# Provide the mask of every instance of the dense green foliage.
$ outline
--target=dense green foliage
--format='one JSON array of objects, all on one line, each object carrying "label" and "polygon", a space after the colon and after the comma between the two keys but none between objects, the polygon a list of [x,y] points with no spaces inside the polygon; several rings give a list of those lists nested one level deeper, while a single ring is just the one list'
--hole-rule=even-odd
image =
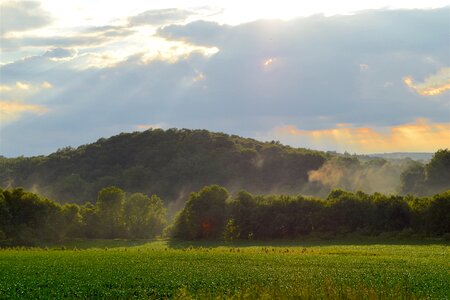
[{"label": "dense green foliage", "polygon": [[[296,238],[311,235],[330,236],[352,234],[373,236],[388,232],[399,232],[403,235],[441,235],[450,234],[450,191],[430,197],[396,196],[387,196],[379,193],[367,194],[362,192],[352,193],[341,190],[334,190],[324,199],[300,196],[272,195],[258,196],[242,191],[231,197],[225,188],[214,185],[204,187],[201,191],[191,194],[183,209],[177,214],[172,225],[167,228],[167,232],[175,237],[189,240],[200,239],[267,239]],[[83,205],[71,204],[62,205],[21,189],[7,190],[0,190],[0,245],[26,245],[46,241],[54,241],[70,238],[150,238],[161,234],[166,224],[166,209],[161,199],[155,195],[149,197],[141,193],[135,193],[128,196],[118,187],[108,187],[100,190],[96,204],[87,203]]]},{"label": "dense green foliage", "polygon": [[203,130],[172,129],[166,130],[156,129],[143,132],[125,133],[106,139],[100,139],[95,143],[81,146],[76,149],[64,148],[50,155],[28,158],[0,158],[0,186],[5,188],[18,187],[36,191],[40,194],[63,203],[83,203],[95,200],[97,191],[108,186],[117,186],[129,193],[140,192],[147,194],[154,193],[170,202],[210,184],[219,184],[235,189],[245,188],[251,191],[263,193],[274,191],[297,194],[308,180],[308,171],[318,169],[325,161],[325,155],[320,152],[283,146],[276,142],[266,143],[220,133],[214,133]]},{"label": "dense green foliage", "polygon": [[175,228],[177,237],[181,237],[189,239],[210,238],[221,238],[224,230],[227,217],[227,205],[226,201],[229,196],[228,192],[225,188],[217,186],[206,186],[198,193],[192,193],[184,208],[179,214],[176,219]]},{"label": "dense green foliage", "polygon": [[[108,244],[101,242],[101,248],[82,249],[83,243],[79,242],[65,248],[45,249],[12,249],[0,250],[0,299],[43,299],[77,298],[86,299],[190,299],[221,299],[226,298],[247,299],[446,299],[450,293],[449,272],[450,253],[448,245],[442,244],[389,245],[379,241],[367,244],[346,245],[320,242],[240,243],[236,244],[202,243],[155,242],[138,246],[112,248],[113,241]],[[346,243],[355,244],[355,240]]]},{"label": "dense green foliage", "polygon": [[426,195],[432,193],[436,193],[450,188],[450,150],[446,149],[441,149],[436,152],[429,163],[425,165],[418,163],[413,164],[401,174],[401,179],[402,183],[401,188],[401,192],[405,194],[408,193],[419,195]]},{"label": "dense green foliage", "polygon": [[26,192],[22,189],[6,190],[0,189],[0,245],[30,245],[45,241],[57,241],[66,238],[82,237],[95,238],[150,238],[160,234],[166,224],[166,210],[161,199],[156,196],[148,197],[140,193],[133,194],[126,198],[123,191],[115,187],[110,187],[101,190],[98,195],[98,199],[95,206],[89,203],[83,206],[72,204],[61,205],[50,200],[40,197],[34,193]]},{"label": "dense green foliage", "polygon": [[352,193],[339,190],[331,191],[326,200],[299,196],[256,196],[244,191],[239,193],[234,197],[230,197],[228,193],[223,187],[215,186],[207,186],[197,193],[192,193],[185,207],[178,215],[172,229],[173,236],[185,239],[195,239],[224,237],[228,239],[264,239],[295,238],[313,234],[323,234],[340,235],[350,233],[358,233],[364,235],[377,235],[384,232],[401,231],[405,234],[418,233],[436,235],[450,233],[450,190],[432,197],[419,198],[411,196],[388,196],[377,193],[370,195],[362,192]]}]

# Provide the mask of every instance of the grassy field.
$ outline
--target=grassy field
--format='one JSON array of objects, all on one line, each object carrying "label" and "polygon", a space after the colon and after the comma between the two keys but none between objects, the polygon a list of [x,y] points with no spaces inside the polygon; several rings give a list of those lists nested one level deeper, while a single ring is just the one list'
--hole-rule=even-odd
[{"label": "grassy field", "polygon": [[448,299],[450,292],[450,245],[441,242],[427,244],[410,242],[406,245],[390,243],[306,242],[212,243],[199,243],[156,241],[152,242],[138,241],[79,241],[66,243],[64,247],[8,249],[0,250],[0,299],[77,298],[182,298],[228,298],[251,299],[296,298],[383,299],[389,298],[400,299],[426,298],[439,299]]}]

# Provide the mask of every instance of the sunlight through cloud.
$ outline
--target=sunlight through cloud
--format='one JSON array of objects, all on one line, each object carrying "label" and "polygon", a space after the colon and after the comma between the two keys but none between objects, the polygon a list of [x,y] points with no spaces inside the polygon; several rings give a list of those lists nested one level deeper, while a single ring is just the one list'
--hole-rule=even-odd
[{"label": "sunlight through cloud", "polygon": [[425,79],[423,83],[414,83],[413,78],[410,76],[405,77],[403,80],[406,86],[407,86],[419,94],[423,96],[434,96],[439,95],[449,90],[450,90],[450,68],[442,68],[438,73],[431,75]]},{"label": "sunlight through cloud", "polygon": [[263,66],[267,68],[268,67],[273,64],[274,60],[272,58],[268,58],[270,59],[265,60],[263,64]]},{"label": "sunlight through cloud", "polygon": [[27,113],[31,113],[41,115],[48,112],[48,108],[40,105],[36,105],[17,102],[11,101],[0,101],[0,113],[1,125],[11,122],[18,119],[22,114]]}]

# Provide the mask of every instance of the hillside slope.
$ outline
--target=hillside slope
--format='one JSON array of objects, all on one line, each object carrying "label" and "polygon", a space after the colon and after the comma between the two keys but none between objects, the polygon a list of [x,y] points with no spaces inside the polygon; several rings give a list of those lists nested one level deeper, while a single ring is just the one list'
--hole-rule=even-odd
[{"label": "hillside slope", "polygon": [[172,129],[166,130],[154,129],[141,132],[125,133],[75,148],[64,148],[48,156],[9,158],[0,158],[0,186],[5,187],[23,187],[61,202],[70,202],[83,203],[87,201],[95,201],[97,193],[102,187],[115,185],[129,192],[141,192],[160,195],[167,203],[181,198],[185,199],[188,193],[210,184],[220,184],[232,191],[244,188],[254,193],[298,193],[308,180],[308,171],[320,168],[326,160],[326,154],[316,151],[288,147],[275,142],[261,142],[251,139],[203,130]]}]

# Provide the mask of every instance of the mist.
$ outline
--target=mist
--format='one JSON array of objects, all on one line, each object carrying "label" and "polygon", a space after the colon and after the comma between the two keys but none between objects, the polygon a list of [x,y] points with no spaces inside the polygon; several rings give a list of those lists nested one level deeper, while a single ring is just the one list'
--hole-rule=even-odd
[{"label": "mist", "polygon": [[341,189],[349,191],[362,191],[368,193],[373,193],[377,192],[387,194],[396,194],[400,192],[401,180],[401,174],[415,162],[409,159],[389,159],[375,158],[364,161],[352,156],[342,157],[337,156],[324,163],[321,168],[308,172],[309,182],[305,189],[306,192],[310,192],[315,196],[323,196],[329,193],[333,189]]}]

